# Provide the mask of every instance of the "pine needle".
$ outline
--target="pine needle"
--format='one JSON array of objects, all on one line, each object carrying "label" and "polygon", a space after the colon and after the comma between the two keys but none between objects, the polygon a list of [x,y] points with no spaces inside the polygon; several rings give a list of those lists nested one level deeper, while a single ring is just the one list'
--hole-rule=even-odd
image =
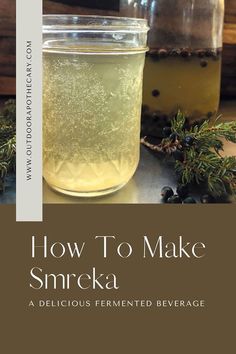
[{"label": "pine needle", "polygon": [[[236,196],[236,157],[232,156],[223,158],[220,154],[223,149],[223,145],[222,138],[236,144],[236,121],[228,122],[219,122],[219,116],[215,121],[213,125],[208,119],[200,125],[196,125],[188,130],[185,127],[185,116],[179,111],[177,115],[173,120],[171,125],[172,137],[163,139],[161,143],[157,146],[148,143],[145,138],[141,141],[144,145],[155,151],[165,153],[174,157],[177,151],[183,158],[176,158],[174,167],[177,175],[183,185],[195,183],[198,184],[206,184],[209,192],[214,196],[222,196],[226,194],[230,194]],[[173,132],[176,136],[173,142]]]}]

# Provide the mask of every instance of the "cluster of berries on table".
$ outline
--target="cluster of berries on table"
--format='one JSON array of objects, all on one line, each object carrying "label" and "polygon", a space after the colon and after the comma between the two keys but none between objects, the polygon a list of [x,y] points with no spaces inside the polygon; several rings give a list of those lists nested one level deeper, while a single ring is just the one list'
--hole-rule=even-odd
[{"label": "cluster of berries on table", "polygon": [[[189,194],[189,187],[186,185],[178,185],[176,189],[176,193],[174,193],[174,191],[171,187],[167,186],[163,187],[161,191],[161,195],[163,203],[172,204],[196,204],[197,202],[195,198]],[[214,198],[210,195],[206,194],[201,196],[200,200],[202,204],[214,203]]]}]

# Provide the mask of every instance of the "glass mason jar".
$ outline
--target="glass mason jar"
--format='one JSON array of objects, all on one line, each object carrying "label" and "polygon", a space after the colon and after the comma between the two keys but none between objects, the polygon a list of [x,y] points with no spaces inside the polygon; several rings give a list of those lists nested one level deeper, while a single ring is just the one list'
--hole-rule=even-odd
[{"label": "glass mason jar", "polygon": [[219,103],[221,74],[222,38],[224,11],[224,0],[151,0],[149,7],[149,18],[150,28],[148,44],[150,49],[147,55],[144,73],[144,82],[143,113],[144,119],[154,119],[162,126],[180,110],[189,119],[190,123],[212,117],[217,113]]},{"label": "glass mason jar", "polygon": [[140,133],[140,123],[142,96],[142,86],[147,34],[147,20],[114,17],[45,15],[43,29],[43,68],[44,72],[43,85],[43,155],[44,177],[48,184],[54,189],[66,194],[78,196],[96,196],[110,193],[120,188],[128,182],[133,175],[138,165],[140,145],[139,141]]}]

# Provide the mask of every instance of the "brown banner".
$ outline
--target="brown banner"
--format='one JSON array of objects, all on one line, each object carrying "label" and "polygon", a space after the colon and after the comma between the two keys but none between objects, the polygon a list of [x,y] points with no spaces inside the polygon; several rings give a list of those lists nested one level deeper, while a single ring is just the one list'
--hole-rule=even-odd
[{"label": "brown banner", "polygon": [[[48,205],[44,207],[44,223],[16,223],[14,206],[1,206],[1,274],[1,294],[4,352],[9,353],[21,352],[26,353],[72,353],[80,352],[91,353],[95,351],[99,353],[150,353],[154,352],[171,353],[231,353],[233,348],[233,310],[235,306],[235,297],[233,292],[235,264],[235,236],[234,225],[235,205],[188,206],[137,205]],[[116,276],[119,289],[106,289],[107,281],[105,277],[112,273]],[[103,239],[94,239],[99,235],[116,237],[107,240],[106,258],[104,258]],[[195,252],[198,256],[205,254],[202,258],[193,257],[192,246],[198,242],[204,243],[205,249],[198,244]],[[69,284],[62,281],[62,275],[74,274],[70,276],[70,289],[61,289]],[[81,256],[71,257],[75,241]],[[180,247],[180,235],[186,251],[190,253],[190,259]],[[36,246],[42,246],[46,239],[45,247],[32,247],[32,235]],[[146,258],[144,258],[144,235],[146,240]],[[106,288],[100,289],[99,280]],[[48,274],[61,275],[55,278]],[[172,252],[165,252],[172,247]]]}]

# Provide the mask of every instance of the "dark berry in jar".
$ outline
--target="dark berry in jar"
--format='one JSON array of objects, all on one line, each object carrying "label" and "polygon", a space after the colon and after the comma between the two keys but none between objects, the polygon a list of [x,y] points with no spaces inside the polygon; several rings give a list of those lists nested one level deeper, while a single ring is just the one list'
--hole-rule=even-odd
[{"label": "dark berry in jar", "polygon": [[200,63],[201,67],[205,68],[206,67],[208,66],[208,61],[206,60],[201,60]]},{"label": "dark berry in jar", "polygon": [[161,195],[164,202],[165,200],[165,203],[168,199],[174,195],[173,189],[171,187],[167,186],[163,187],[161,191]]},{"label": "dark berry in jar", "polygon": [[178,56],[180,54],[180,50],[176,49],[173,49],[170,51],[170,55],[173,56]]},{"label": "dark berry in jar", "polygon": [[212,57],[214,54],[214,50],[208,49],[206,52],[206,56],[208,57]]},{"label": "dark berry in jar", "polygon": [[177,186],[176,193],[183,199],[184,199],[188,196],[189,190],[188,186],[186,185],[181,185],[181,184]]},{"label": "dark berry in jar", "polygon": [[196,204],[197,203],[195,199],[192,197],[188,197],[184,199],[183,202],[185,204]]},{"label": "dark berry in jar", "polygon": [[181,52],[181,56],[185,58],[189,58],[187,57],[191,56],[191,52],[187,49],[183,49]]},{"label": "dark berry in jar", "polygon": [[160,95],[160,91],[156,89],[155,88],[152,92],[152,96],[154,97],[158,97]]},{"label": "dark berry in jar", "polygon": [[177,195],[175,195],[171,196],[169,199],[168,197],[167,203],[170,204],[180,204],[182,203],[182,199]]},{"label": "dark berry in jar", "polygon": [[203,50],[200,49],[196,51],[197,56],[201,58],[203,58],[205,56],[206,52],[207,51]]}]

